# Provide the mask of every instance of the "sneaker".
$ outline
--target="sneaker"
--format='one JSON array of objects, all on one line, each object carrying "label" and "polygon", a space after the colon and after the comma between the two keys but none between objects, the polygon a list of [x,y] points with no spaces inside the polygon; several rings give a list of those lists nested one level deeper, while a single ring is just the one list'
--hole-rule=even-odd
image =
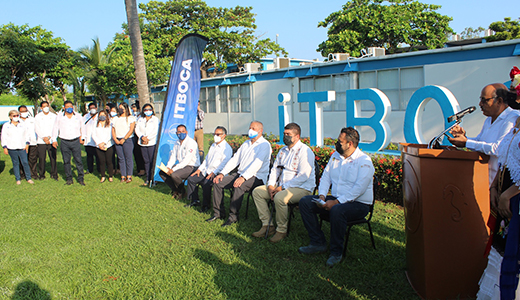
[{"label": "sneaker", "polygon": [[284,233],[276,231],[275,235],[270,239],[269,240],[271,243],[275,243],[279,242],[284,239],[287,235],[287,233]]},{"label": "sneaker", "polygon": [[301,247],[298,250],[298,252],[304,254],[312,254],[325,252],[327,249],[327,245],[312,245],[312,244],[307,246]]},{"label": "sneaker", "polygon": [[[254,237],[261,238],[265,237],[267,229],[268,226],[266,225],[264,226],[262,226],[262,228],[256,232],[252,233],[253,238]],[[269,226],[269,234],[267,235],[271,235],[275,233],[275,229],[273,225]]]},{"label": "sneaker", "polygon": [[326,264],[328,267],[332,267],[337,264],[342,260],[342,255],[338,256],[336,256],[330,255],[330,256],[327,261]]}]

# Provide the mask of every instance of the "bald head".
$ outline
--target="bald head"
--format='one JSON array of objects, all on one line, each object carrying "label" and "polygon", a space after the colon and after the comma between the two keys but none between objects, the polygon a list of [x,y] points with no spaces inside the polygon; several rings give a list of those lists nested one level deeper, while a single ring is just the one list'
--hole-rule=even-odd
[{"label": "bald head", "polygon": [[252,129],[259,133],[261,135],[263,132],[263,124],[259,121],[252,121],[250,125],[250,129]]}]

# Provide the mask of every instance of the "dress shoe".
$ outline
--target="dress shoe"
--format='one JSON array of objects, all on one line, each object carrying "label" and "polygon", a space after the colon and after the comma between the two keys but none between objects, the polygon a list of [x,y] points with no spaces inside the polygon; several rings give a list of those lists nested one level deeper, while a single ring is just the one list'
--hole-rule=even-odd
[{"label": "dress shoe", "polygon": [[342,255],[338,256],[335,256],[331,255],[328,259],[326,263],[326,264],[328,267],[332,267],[337,264],[342,260]]},{"label": "dress shoe", "polygon": [[312,254],[325,252],[327,249],[327,245],[312,245],[301,247],[298,249],[298,252],[304,254]]},{"label": "dress shoe", "polygon": [[65,184],[66,185],[72,185],[73,183],[73,181],[71,180],[67,180]]},{"label": "dress shoe", "polygon": [[39,175],[38,180],[44,180],[47,178],[44,176],[40,176]]},{"label": "dress shoe", "polygon": [[229,219],[220,226],[222,227],[226,227],[231,225],[237,222],[236,220],[234,221],[232,221]]},{"label": "dress shoe", "polygon": [[84,181],[78,181],[78,182],[81,186],[85,186],[85,185]]},{"label": "dress shoe", "polygon": [[270,239],[268,240],[272,243],[277,243],[284,239],[287,235],[287,233],[284,233],[276,231],[275,235]]},{"label": "dress shoe", "polygon": [[205,206],[202,206],[199,212],[202,213],[204,213],[209,210],[209,207]]},{"label": "dress shoe", "polygon": [[192,201],[191,203],[184,205],[184,207],[189,207],[187,208],[194,206],[198,206],[200,205],[200,201],[198,200],[194,200],[196,201]]},{"label": "dress shoe", "polygon": [[[262,226],[262,228],[256,232],[252,233],[252,236],[255,237],[260,238],[264,238],[266,235],[267,228],[268,226],[266,225],[264,226]],[[271,235],[275,233],[275,229],[273,225],[269,226],[269,231],[268,235]]]},{"label": "dress shoe", "polygon": [[59,181],[58,177],[52,177],[53,180],[58,181]]},{"label": "dress shoe", "polygon": [[212,222],[216,220],[221,219],[221,218],[213,216],[205,220],[207,222]]}]

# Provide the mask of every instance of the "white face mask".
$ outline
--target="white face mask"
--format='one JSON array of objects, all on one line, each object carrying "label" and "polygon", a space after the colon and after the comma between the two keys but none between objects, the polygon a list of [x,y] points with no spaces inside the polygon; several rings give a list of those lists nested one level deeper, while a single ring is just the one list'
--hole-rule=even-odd
[{"label": "white face mask", "polygon": [[117,116],[117,112],[112,112],[110,113],[111,117],[116,117]]},{"label": "white face mask", "polygon": [[97,113],[97,110],[95,109],[90,109],[90,114],[93,115]]},{"label": "white face mask", "polygon": [[47,106],[48,107],[45,107],[42,109],[44,113],[48,113],[50,110],[51,109]]},{"label": "white face mask", "polygon": [[251,139],[253,139],[257,137],[258,136],[258,132],[254,131],[253,129],[249,129],[248,133],[248,137]]},{"label": "white face mask", "polygon": [[24,113],[20,113],[21,117],[23,118],[27,118],[29,115],[29,113],[27,112],[22,112]]},{"label": "white face mask", "polygon": [[20,121],[20,117],[13,117],[12,120],[14,122],[19,122]]},{"label": "white face mask", "polygon": [[222,138],[220,136],[216,135],[214,135],[214,142],[217,143],[221,142]]}]

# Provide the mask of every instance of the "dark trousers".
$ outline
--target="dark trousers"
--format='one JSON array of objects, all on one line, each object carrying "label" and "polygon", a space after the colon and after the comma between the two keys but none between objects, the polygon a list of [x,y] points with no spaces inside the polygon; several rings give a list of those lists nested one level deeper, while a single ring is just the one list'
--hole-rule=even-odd
[{"label": "dark trousers", "polygon": [[153,159],[156,147],[155,145],[151,146],[141,146],[141,151],[144,162],[144,169],[146,173],[146,181],[151,181],[153,177],[153,171],[154,169],[152,163],[153,163]]},{"label": "dark trousers", "polygon": [[8,152],[11,158],[13,165],[13,170],[16,180],[19,181],[21,180],[20,169],[20,165],[22,166],[25,171],[25,175],[24,175],[27,180],[31,180],[31,173],[27,157],[27,152],[23,149],[8,149]]},{"label": "dark trousers", "polygon": [[[31,173],[31,177],[34,179],[38,178],[37,168],[38,156],[38,146],[36,145],[31,145],[26,153],[27,155],[27,159]],[[20,177],[25,177],[25,173],[23,169],[20,169]],[[20,164],[22,163],[20,160]]]},{"label": "dark trousers", "polygon": [[232,222],[238,221],[239,217],[239,212],[245,192],[247,192],[260,185],[263,185],[263,181],[259,179],[254,176],[242,183],[241,187],[234,188],[233,184],[236,179],[241,176],[238,174],[231,174],[225,176],[219,183],[213,185],[213,204],[214,216],[218,218],[223,218],[225,215],[225,209],[223,201],[224,199],[224,189],[233,188],[233,194],[230,201],[230,212],[228,220]]},{"label": "dark trousers", "polygon": [[104,151],[98,148],[96,148],[97,156],[99,160],[98,159],[98,164],[97,164],[100,169],[100,175],[105,178],[105,171],[107,166],[108,168],[108,177],[113,177],[114,173],[114,168],[112,160],[114,150],[114,146],[112,146],[105,151]]},{"label": "dark trousers", "polygon": [[205,176],[200,173],[195,176],[188,176],[187,193],[187,197],[191,202],[199,200],[198,191],[198,185],[201,184],[203,192],[203,196],[202,207],[209,207],[210,203],[211,195],[211,189],[213,184],[213,180],[207,180]]},{"label": "dark trousers", "polygon": [[135,134],[132,139],[134,144],[133,153],[136,165],[136,168],[138,172],[144,170],[145,170],[146,173],[146,170],[144,158],[142,152],[142,148],[139,144],[138,146],[138,138]]},{"label": "dark trousers", "polygon": [[160,171],[159,175],[170,188],[173,192],[180,192],[180,193],[184,192],[185,188],[184,187],[183,180],[184,180],[190,176],[196,169],[195,167],[191,166],[187,166],[183,168],[175,171],[170,175],[169,175],[162,171]]},{"label": "dark trousers", "polygon": [[52,144],[38,144],[38,156],[39,164],[38,162],[39,169],[38,167],[39,171],[38,174],[41,179],[45,178],[45,169],[46,155],[48,154],[51,166],[51,173],[50,171],[51,178],[58,178],[57,171],[56,156],[57,152],[56,148],[53,147]]},{"label": "dark trousers", "polygon": [[133,159],[132,154],[134,145],[132,140],[126,140],[122,145],[117,144],[115,145],[121,173],[121,177],[133,176]]},{"label": "dark trousers", "polygon": [[81,155],[81,145],[78,137],[77,139],[69,140],[61,139],[61,151],[63,159],[63,164],[67,181],[72,181],[71,157],[73,157],[78,172],[78,176],[77,178],[78,182],[84,181],[84,172]]},{"label": "dark trousers", "polygon": [[[326,245],[326,240],[323,232],[320,227],[317,215],[320,214],[329,215],[330,225],[330,254],[334,256],[341,256],[343,252],[344,237],[345,235],[348,220],[355,220],[364,218],[369,213],[369,205],[364,204],[356,201],[348,202],[341,204],[337,204],[332,207],[330,211],[320,208],[316,203],[312,202],[313,195],[302,197],[299,203],[299,208],[302,219],[309,236],[311,245]],[[336,198],[328,195],[325,200],[335,200]]]},{"label": "dark trousers", "polygon": [[85,146],[85,149],[87,157],[87,169],[89,173],[93,173],[94,171],[94,158],[95,160],[96,168],[99,173],[100,169],[99,163],[100,163],[97,152],[97,147],[91,146]]}]

